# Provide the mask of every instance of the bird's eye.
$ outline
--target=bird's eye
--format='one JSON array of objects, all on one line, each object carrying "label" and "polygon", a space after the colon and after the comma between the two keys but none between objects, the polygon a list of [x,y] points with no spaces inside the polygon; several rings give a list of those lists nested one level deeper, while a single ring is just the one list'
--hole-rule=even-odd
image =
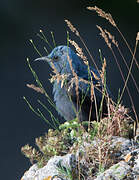
[{"label": "bird's eye", "polygon": [[58,56],[55,55],[53,58],[54,60],[58,60]]}]

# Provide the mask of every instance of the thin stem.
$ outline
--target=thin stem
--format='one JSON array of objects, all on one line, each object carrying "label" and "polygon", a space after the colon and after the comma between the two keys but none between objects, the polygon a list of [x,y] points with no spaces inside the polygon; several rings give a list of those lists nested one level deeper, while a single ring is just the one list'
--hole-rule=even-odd
[{"label": "thin stem", "polygon": [[[132,56],[133,56],[135,55],[134,54],[131,49],[127,41],[117,26],[116,27],[116,28],[120,34],[128,48]],[[134,57],[135,61],[136,64],[139,69],[139,65],[135,57]]]},{"label": "thin stem", "polygon": [[35,110],[26,98],[25,95],[23,98],[33,113],[34,112],[37,116],[41,117],[39,113]]},{"label": "thin stem", "polygon": [[103,104],[106,92],[106,70],[104,73],[104,83],[103,87],[104,85],[103,89],[102,98],[99,110],[99,119],[103,118],[102,117],[103,108]]},{"label": "thin stem", "polygon": [[130,66],[127,77],[125,82],[124,87],[121,94],[120,101],[122,97],[124,92],[127,85],[128,79],[129,81],[129,76],[130,76],[133,64],[134,60],[135,52],[136,54],[137,43],[136,43],[133,55]]},{"label": "thin stem", "polygon": [[[59,121],[55,118],[51,111],[39,100],[38,99],[38,103],[41,104],[42,107],[47,110],[50,115],[52,120],[55,127],[56,130],[57,128],[57,125],[59,125],[60,125]],[[57,124],[56,126],[56,122]]]},{"label": "thin stem", "polygon": [[51,49],[53,49],[53,48],[47,39],[42,30],[40,30],[40,33],[42,34],[37,33],[37,36],[45,42],[46,42]]},{"label": "thin stem", "polygon": [[69,32],[67,30],[67,47],[69,47]]},{"label": "thin stem", "polygon": [[91,121],[92,109],[92,102],[91,100],[90,112],[89,110],[89,115],[88,128],[88,132],[89,132],[91,128],[90,127]]},{"label": "thin stem", "polygon": [[37,109],[39,113],[41,118],[53,128],[56,128],[52,125],[53,124],[48,121],[50,120],[47,120],[43,114],[40,110],[41,109]]},{"label": "thin stem", "polygon": [[87,46],[86,45],[86,44],[81,36],[79,36],[79,37],[85,48],[89,55],[95,66],[99,74],[100,74],[99,71],[99,70],[92,55],[91,54]]},{"label": "thin stem", "polygon": [[33,47],[39,55],[41,58],[42,56],[42,55],[37,48],[32,39],[30,39],[30,41],[33,46]]},{"label": "thin stem", "polygon": [[45,46],[44,49],[48,56],[49,53],[47,49],[46,48]]},{"label": "thin stem", "polygon": [[51,31],[52,40],[54,45],[55,48],[56,46],[56,41],[55,43],[54,33]]},{"label": "thin stem", "polygon": [[54,107],[55,107],[55,105],[47,93],[43,87],[43,86],[38,77],[36,73],[31,66],[29,60],[29,58],[27,58],[27,62],[30,69],[36,81],[36,82],[40,88],[42,88],[46,97],[47,97],[49,103]]},{"label": "thin stem", "polygon": [[[120,54],[122,58],[123,59],[126,66],[128,70],[129,73],[129,68],[127,63],[119,47],[117,47]],[[138,92],[139,94],[139,89],[137,84],[131,72],[130,73],[131,77]]]},{"label": "thin stem", "polygon": [[[125,81],[126,82],[122,72],[121,68],[119,64],[116,56],[112,48],[111,47],[111,51],[113,55],[119,70],[122,78],[124,82],[125,85]],[[135,108],[132,97],[129,90],[128,86],[126,84],[125,88],[126,86],[127,92],[128,94],[131,102],[132,108],[133,110],[134,108],[134,113],[135,111],[136,113]],[[121,95],[119,102],[119,104],[122,97]],[[139,118],[135,119],[138,121],[137,119]],[[117,105],[118,107],[118,104]]]}]

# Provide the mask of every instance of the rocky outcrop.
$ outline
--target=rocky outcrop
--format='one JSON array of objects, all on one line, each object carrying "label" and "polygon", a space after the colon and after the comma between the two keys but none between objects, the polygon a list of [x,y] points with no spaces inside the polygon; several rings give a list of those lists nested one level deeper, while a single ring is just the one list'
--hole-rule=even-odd
[{"label": "rocky outcrop", "polygon": [[99,172],[93,176],[90,175],[90,169],[92,169],[88,165],[87,159],[82,159],[80,155],[80,152],[82,152],[82,156],[85,156],[86,152],[86,146],[90,147],[92,146],[96,146],[97,148],[98,141],[95,140],[90,144],[86,142],[85,141],[75,154],[68,154],[64,156],[55,156],[50,159],[44,167],[40,168],[39,168],[37,164],[34,164],[27,172],[26,171],[21,179],[22,180],[78,180],[79,172],[79,171],[83,172],[81,179],[88,180],[112,180],[110,179],[117,180],[138,180],[139,178],[139,144],[132,141],[131,140],[119,137],[113,137],[112,144],[110,145],[114,148],[118,147],[119,145],[119,150],[114,155],[113,153],[113,158],[117,158],[117,163],[114,164],[106,170],[102,172]]}]

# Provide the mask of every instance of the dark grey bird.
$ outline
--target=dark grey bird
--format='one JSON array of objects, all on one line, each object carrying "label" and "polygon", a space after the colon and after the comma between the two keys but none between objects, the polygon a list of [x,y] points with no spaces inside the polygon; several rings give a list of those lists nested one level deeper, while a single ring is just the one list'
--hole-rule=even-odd
[{"label": "dark grey bird", "polygon": [[[69,47],[62,45],[53,49],[51,53],[47,56],[36,59],[37,60],[42,60],[48,62],[50,66],[54,68],[60,76],[61,75],[67,75],[66,82],[63,86],[62,84],[62,80],[58,80],[60,81],[55,80],[53,84],[53,89],[54,101],[55,101],[58,112],[65,120],[72,120],[76,118],[78,112],[78,117],[80,121],[89,121],[89,116],[92,120],[96,120],[97,114],[99,110],[102,99],[102,85],[100,76],[97,70],[85,64],[81,58]],[[69,88],[74,77],[73,71],[75,72],[78,78],[78,98],[77,95],[77,88],[76,90],[77,83],[73,82],[71,88]],[[95,98],[91,99],[91,83],[93,83],[94,89]],[[103,106],[103,114],[107,114],[107,107],[106,102],[104,99]],[[98,89],[96,86],[99,84]],[[90,117],[90,112],[91,112],[91,116]],[[97,110],[96,112],[96,108],[97,106]],[[91,107],[91,111],[90,110]]]}]

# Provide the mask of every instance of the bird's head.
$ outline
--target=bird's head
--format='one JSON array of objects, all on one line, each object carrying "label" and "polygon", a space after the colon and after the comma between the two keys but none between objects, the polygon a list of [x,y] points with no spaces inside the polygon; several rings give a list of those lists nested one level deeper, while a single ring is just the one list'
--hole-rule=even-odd
[{"label": "bird's head", "polygon": [[77,65],[77,64],[79,60],[77,56],[71,48],[67,46],[61,45],[62,46],[58,46],[53,49],[51,53],[47,56],[41,57],[42,58],[38,58],[34,61],[40,60],[47,61],[52,68],[54,64],[54,66],[57,72],[61,74],[66,73],[71,73],[71,71],[69,63],[69,58],[72,62],[72,65],[75,70]]}]

